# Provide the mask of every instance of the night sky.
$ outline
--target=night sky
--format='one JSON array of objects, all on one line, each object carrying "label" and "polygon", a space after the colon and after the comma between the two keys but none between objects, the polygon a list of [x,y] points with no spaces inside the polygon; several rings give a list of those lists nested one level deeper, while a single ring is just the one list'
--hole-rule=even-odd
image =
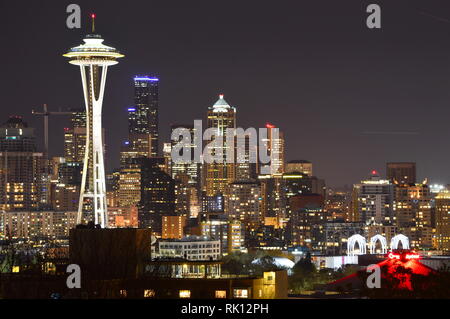
[{"label": "night sky", "polygon": [[[205,118],[207,108],[217,100],[218,94],[223,93],[227,101],[237,108],[237,124],[241,127],[262,127],[268,120],[285,132],[288,159],[306,159],[313,162],[315,175],[324,178],[330,187],[359,182],[374,168],[384,174],[386,161],[417,161],[419,179],[427,177],[433,182],[450,184],[450,2],[433,0],[364,1],[360,0],[297,1],[173,1],[169,0],[151,1],[2,1],[0,5],[0,61],[1,123],[11,114],[22,115],[30,125],[37,128],[41,145],[43,138],[43,119],[31,116],[31,111],[46,102],[53,111],[73,107],[84,107],[79,70],[62,56],[69,48],[80,44],[89,26],[88,16],[92,11],[97,14],[96,28],[107,44],[120,50],[126,57],[109,69],[104,104],[104,125],[107,131],[107,170],[117,167],[120,144],[127,136],[127,117],[126,108],[133,105],[133,75],[153,74],[160,78],[160,127],[161,143],[169,140],[169,124],[174,123],[193,124],[193,120]],[[65,116],[54,116],[50,121],[50,155],[63,155],[63,128],[69,124]],[[369,3],[376,3],[382,6],[382,30],[371,30],[366,27],[366,8]],[[76,3],[81,6],[83,18],[82,29],[67,29],[66,24],[66,5]]]}]

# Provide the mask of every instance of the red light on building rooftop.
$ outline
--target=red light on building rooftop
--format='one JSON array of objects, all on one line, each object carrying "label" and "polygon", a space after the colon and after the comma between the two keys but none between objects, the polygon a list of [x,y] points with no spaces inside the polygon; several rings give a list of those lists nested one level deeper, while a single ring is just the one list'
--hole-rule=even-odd
[{"label": "red light on building rooftop", "polygon": [[275,125],[268,123],[266,123],[266,128],[275,128]]},{"label": "red light on building rooftop", "polygon": [[391,259],[395,259],[399,260],[402,259],[409,260],[416,259],[420,259],[420,255],[412,252],[410,253],[406,253],[402,254],[392,253],[392,252],[388,254],[388,258]]}]

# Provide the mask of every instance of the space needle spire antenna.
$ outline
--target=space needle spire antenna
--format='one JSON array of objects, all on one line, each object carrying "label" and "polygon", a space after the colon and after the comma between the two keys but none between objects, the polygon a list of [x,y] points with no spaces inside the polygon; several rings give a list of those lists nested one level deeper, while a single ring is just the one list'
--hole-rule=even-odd
[{"label": "space needle spire antenna", "polygon": [[[83,164],[83,171],[80,192],[80,197],[77,218],[77,224],[81,224],[84,216],[86,220],[90,220],[104,228],[108,227],[107,215],[103,141],[102,140],[102,107],[108,67],[118,63],[117,59],[124,57],[119,51],[112,47],[105,45],[101,36],[97,34],[88,34],[83,40],[84,44],[71,48],[64,56],[69,58],[69,63],[80,67],[82,84],[86,110],[86,137],[85,154]],[[91,14],[92,22],[92,32],[95,32],[95,14]]]},{"label": "space needle spire antenna", "polygon": [[91,22],[92,20],[91,24],[92,34],[95,34],[95,21],[96,15],[97,14],[93,13],[91,15]]}]

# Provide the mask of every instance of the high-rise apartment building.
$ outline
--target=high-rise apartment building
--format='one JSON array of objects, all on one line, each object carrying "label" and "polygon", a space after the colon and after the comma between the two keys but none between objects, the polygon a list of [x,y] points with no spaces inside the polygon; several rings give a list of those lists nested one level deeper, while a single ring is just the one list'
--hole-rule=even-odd
[{"label": "high-rise apartment building", "polygon": [[162,216],[162,234],[161,238],[164,239],[181,239],[185,236],[184,232],[184,228],[186,225],[186,216],[177,216],[174,215],[170,216]]},{"label": "high-rise apartment building", "polygon": [[394,214],[396,221],[396,225],[401,233],[409,238],[410,246],[414,248],[425,249],[432,247],[433,230],[432,221],[432,203],[431,205],[432,196],[428,185],[424,184],[403,184],[395,186],[395,191]]},{"label": "high-rise apartment building", "polygon": [[5,124],[0,127],[0,209],[7,210],[36,210],[50,204],[48,201],[49,197],[48,177],[46,173],[47,160],[43,153],[36,152],[34,129],[28,127],[26,123],[19,117],[11,117]]},{"label": "high-rise apartment building", "polygon": [[325,250],[325,237],[324,226],[327,221],[326,214],[322,207],[311,205],[292,212],[290,219],[287,226],[287,237],[291,246],[301,246],[308,247],[311,251],[322,252]]},{"label": "high-rise apartment building", "polygon": [[369,179],[361,181],[361,184],[354,184],[353,196],[352,200],[354,209],[351,220],[355,222],[361,221],[367,224],[380,224],[385,225],[392,224],[394,220],[393,208],[394,190],[394,185],[388,180],[382,180],[376,171],[373,171]]},{"label": "high-rise apartment building", "polygon": [[441,251],[448,252],[450,251],[450,191],[443,191],[435,196],[436,220],[436,248]]},{"label": "high-rise apartment building", "polygon": [[74,228],[76,224],[77,211],[43,211],[12,211],[10,212],[0,211],[0,238],[4,236],[8,238],[17,239],[31,239],[44,237],[54,239],[61,239],[68,238],[70,229]]},{"label": "high-rise apartment building", "polygon": [[262,214],[261,184],[257,181],[237,181],[229,184],[227,190],[225,198],[225,214],[229,216],[232,219],[239,220],[243,223],[247,230],[250,229],[257,229],[260,225],[264,224],[264,218]]}]

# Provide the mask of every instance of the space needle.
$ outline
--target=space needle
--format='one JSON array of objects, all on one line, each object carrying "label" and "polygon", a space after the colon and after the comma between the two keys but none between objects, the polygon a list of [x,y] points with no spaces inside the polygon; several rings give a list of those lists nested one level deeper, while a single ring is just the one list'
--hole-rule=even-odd
[{"label": "space needle", "polygon": [[105,172],[104,166],[102,132],[102,107],[108,66],[114,65],[118,63],[117,59],[125,57],[114,48],[104,45],[102,37],[95,33],[95,14],[92,14],[92,33],[87,35],[83,40],[84,44],[71,48],[64,56],[70,58],[69,63],[80,67],[83,90],[86,108],[86,141],[79,204],[77,218],[77,224],[81,224],[83,213],[87,213],[94,222],[104,228],[108,227],[107,215]]}]

